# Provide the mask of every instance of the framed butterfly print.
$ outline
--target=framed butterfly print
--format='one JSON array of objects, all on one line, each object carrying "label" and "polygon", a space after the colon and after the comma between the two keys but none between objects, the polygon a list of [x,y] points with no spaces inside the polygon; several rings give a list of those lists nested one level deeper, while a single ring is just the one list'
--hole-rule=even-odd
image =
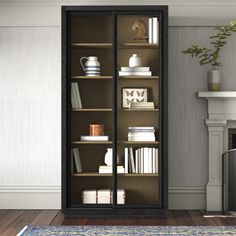
[{"label": "framed butterfly print", "polygon": [[148,96],[148,89],[146,88],[122,88],[122,108],[130,108],[131,103],[142,102],[147,102]]}]

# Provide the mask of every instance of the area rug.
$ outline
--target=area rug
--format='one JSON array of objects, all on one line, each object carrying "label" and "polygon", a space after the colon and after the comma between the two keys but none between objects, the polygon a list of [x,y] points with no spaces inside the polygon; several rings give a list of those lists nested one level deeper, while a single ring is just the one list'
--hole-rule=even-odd
[{"label": "area rug", "polygon": [[173,235],[196,235],[200,236],[211,235],[236,235],[236,226],[42,226],[28,226],[23,229],[17,236],[46,236],[44,235],[53,236],[59,235],[68,236],[76,236],[74,235],[83,236],[119,236],[123,235],[128,236],[147,236],[160,235],[164,236]]}]

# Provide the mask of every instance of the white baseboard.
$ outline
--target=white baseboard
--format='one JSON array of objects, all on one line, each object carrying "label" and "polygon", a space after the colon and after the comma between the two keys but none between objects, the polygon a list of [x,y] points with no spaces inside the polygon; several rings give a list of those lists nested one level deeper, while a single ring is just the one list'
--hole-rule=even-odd
[{"label": "white baseboard", "polygon": [[[61,209],[61,186],[45,186],[41,187],[35,186],[10,186],[8,187],[0,187],[0,209]],[[206,208],[206,202],[205,198],[206,194],[205,187],[199,186],[201,187],[175,187],[171,186],[173,187],[169,187],[169,210],[201,210]]]},{"label": "white baseboard", "polygon": [[0,209],[60,209],[61,207],[61,187],[59,186],[44,186],[40,187],[36,186],[11,186],[7,187],[0,187]]},{"label": "white baseboard", "polygon": [[206,209],[206,192],[205,187],[199,186],[201,187],[195,187],[185,186],[183,187],[169,187],[169,209],[172,210],[201,210]]}]

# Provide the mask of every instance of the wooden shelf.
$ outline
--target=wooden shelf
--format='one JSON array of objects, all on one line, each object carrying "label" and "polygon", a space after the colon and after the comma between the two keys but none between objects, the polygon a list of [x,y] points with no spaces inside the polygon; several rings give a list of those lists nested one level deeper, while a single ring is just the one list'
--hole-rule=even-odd
[{"label": "wooden shelf", "polygon": [[[92,172],[89,172],[85,173],[73,173],[72,176],[79,176],[77,177],[81,176],[80,177],[86,176],[90,176],[93,177],[91,176],[101,177],[108,176],[112,176],[112,174],[110,173],[104,173]],[[150,174],[152,173],[146,174],[138,174],[132,173],[134,174],[117,174],[118,176],[133,177],[150,177],[159,176],[159,174]]]},{"label": "wooden shelf", "polygon": [[72,112],[110,112],[113,110],[110,108],[95,108],[97,109],[93,108],[85,108],[83,109],[71,109]]},{"label": "wooden shelf", "polygon": [[119,140],[118,143],[120,144],[133,145],[137,144],[144,145],[148,145],[151,144],[149,145],[155,144],[159,144],[159,141],[125,141]]},{"label": "wooden shelf", "polygon": [[96,144],[101,144],[99,145],[103,144],[101,145],[108,144],[112,144],[112,141],[72,141],[72,144],[80,144],[85,145],[83,144],[87,145]]},{"label": "wooden shelf", "polygon": [[72,43],[72,47],[85,48],[112,48],[112,43]]},{"label": "wooden shelf", "polygon": [[155,80],[159,79],[159,76],[119,76],[118,79],[121,80],[133,79],[140,80]]},{"label": "wooden shelf", "polygon": [[118,48],[125,48],[123,49],[131,48],[135,48],[139,49],[137,48],[153,49],[158,49],[159,47],[159,45],[157,44],[141,43],[120,43],[118,46]]},{"label": "wooden shelf", "polygon": [[144,109],[146,108],[143,109],[139,108],[141,109],[119,109],[119,112],[141,112],[145,111],[146,112],[156,112],[160,110],[158,109]]},{"label": "wooden shelf", "polygon": [[72,76],[71,78],[72,80],[76,80],[80,79],[80,80],[84,79],[93,80],[107,80],[112,79],[112,76]]}]

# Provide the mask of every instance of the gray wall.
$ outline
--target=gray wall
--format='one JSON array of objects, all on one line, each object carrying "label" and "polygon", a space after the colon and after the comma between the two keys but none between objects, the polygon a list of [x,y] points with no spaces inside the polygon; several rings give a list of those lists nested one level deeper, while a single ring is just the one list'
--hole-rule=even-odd
[{"label": "gray wall", "polygon": [[[208,65],[200,66],[196,60],[184,55],[180,52],[193,44],[198,44],[204,46],[208,46],[208,36],[214,31],[213,27],[170,27],[169,30],[169,187],[170,191],[169,198],[169,202],[170,208],[179,209],[194,208],[198,209],[205,208],[205,186],[207,182],[208,172],[208,134],[204,121],[207,117],[207,104],[206,100],[197,98],[196,91],[203,91],[207,90],[206,74],[209,67]],[[235,76],[236,72],[236,34],[231,38],[229,39],[228,43],[222,51],[222,56],[221,60],[224,66],[222,67],[223,75],[223,81],[222,90],[236,90],[236,80]]]}]

